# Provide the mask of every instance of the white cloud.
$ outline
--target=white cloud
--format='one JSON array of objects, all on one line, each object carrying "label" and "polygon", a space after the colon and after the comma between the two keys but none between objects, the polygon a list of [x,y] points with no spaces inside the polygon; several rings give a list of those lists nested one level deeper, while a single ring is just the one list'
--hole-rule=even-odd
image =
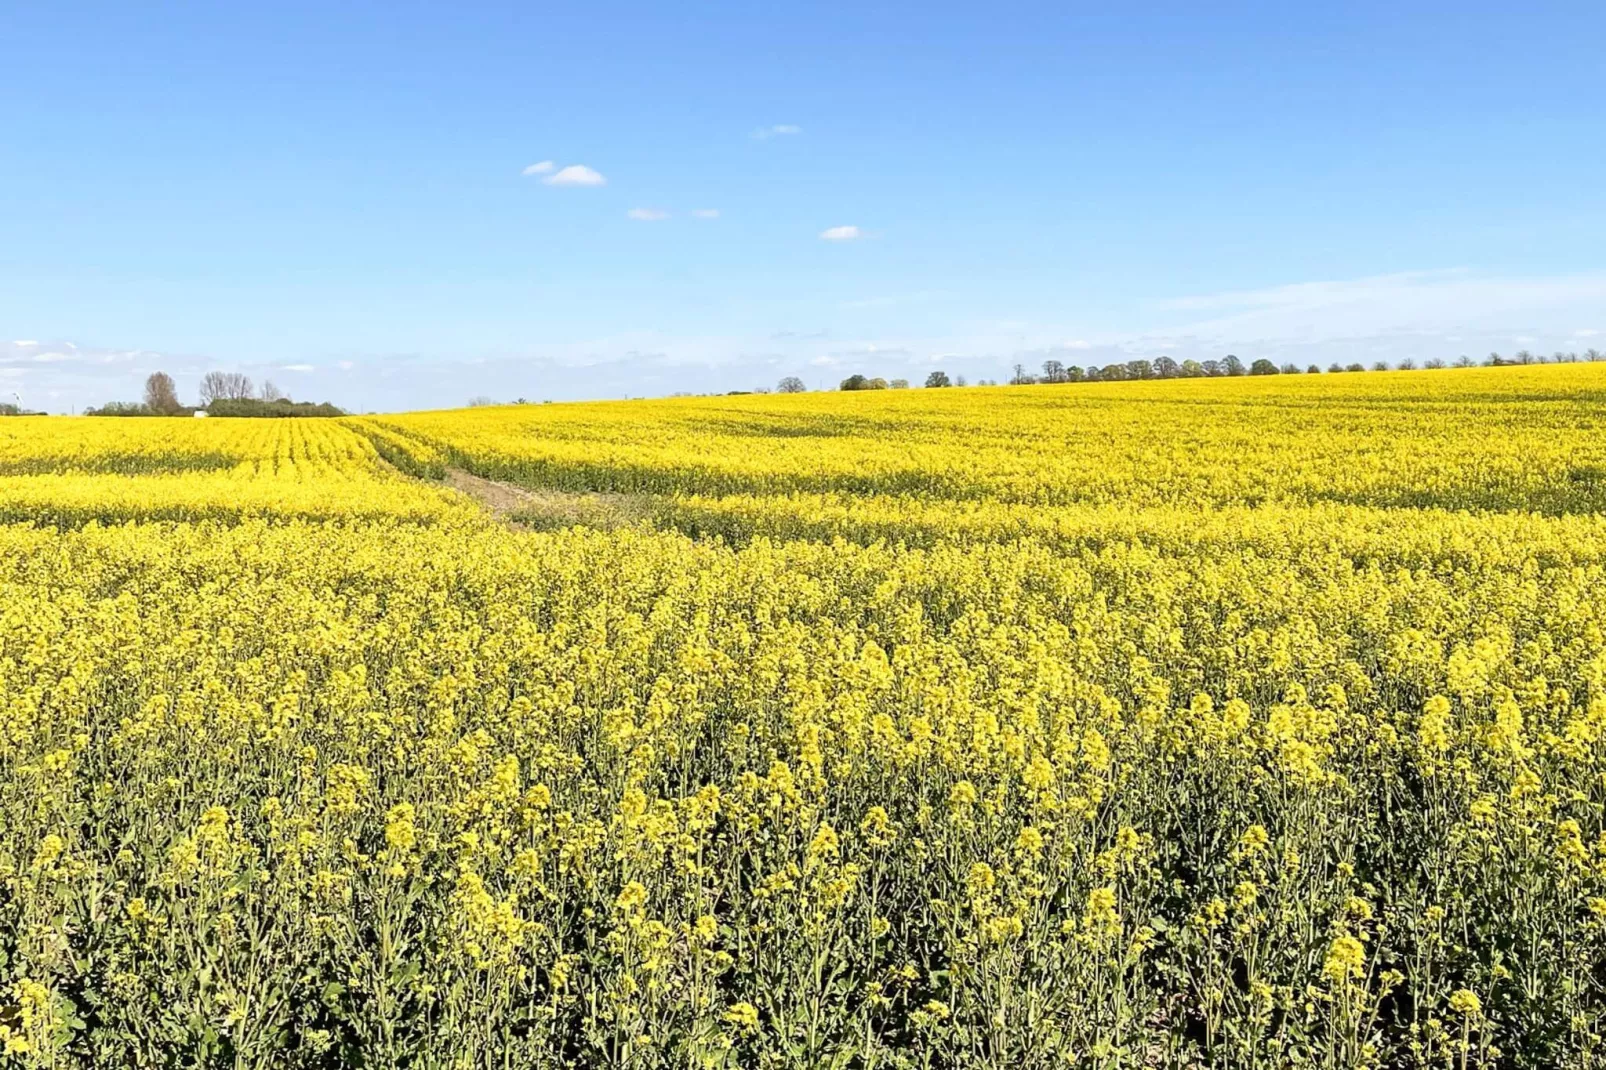
[{"label": "white cloud", "polygon": [[522,172],[523,176],[529,176],[549,174],[555,170],[556,166],[554,162],[550,160],[545,160],[530,165],[524,168]]},{"label": "white cloud", "polygon": [[719,217],[720,213],[717,209],[704,208],[702,209],[694,209],[691,214],[696,218],[701,219],[715,219]]},{"label": "white cloud", "polygon": [[543,180],[547,185],[558,186],[581,186],[586,187],[601,186],[607,183],[603,175],[589,167],[577,164],[564,167]]},{"label": "white cloud", "polygon": [[820,233],[819,237],[824,240],[831,241],[847,241],[859,239],[863,236],[863,232],[858,226],[848,225],[830,227]]},{"label": "white cloud", "polygon": [[337,362],[337,368],[343,371],[347,371],[352,370],[355,366],[355,362],[348,360],[344,360]]},{"label": "white cloud", "polygon": [[1573,331],[1573,337],[1580,338],[1591,338],[1597,336],[1602,332],[1597,329],[1589,328],[1584,328]]},{"label": "white cloud", "polygon": [[668,213],[662,210],[646,208],[632,208],[626,212],[628,218],[639,221],[662,221],[669,217]]},{"label": "white cloud", "polygon": [[767,140],[774,137],[798,135],[802,132],[801,127],[793,124],[777,124],[759,128],[753,132],[752,137],[757,140]]},{"label": "white cloud", "polygon": [[[1327,338],[1412,331],[1437,333],[1536,327],[1564,320],[1575,322],[1606,304],[1606,274],[1522,277],[1476,276],[1464,270],[1411,272],[1354,279],[1298,283],[1261,289],[1189,296],[1159,303],[1163,311],[1206,314],[1203,320],[1186,324],[1183,330],[1196,335],[1230,338]],[[1532,342],[1531,331],[1522,334]]]},{"label": "white cloud", "polygon": [[35,340],[17,340],[12,342],[13,346],[25,348],[38,346],[39,342]]},{"label": "white cloud", "polygon": [[291,364],[281,365],[280,369],[284,371],[295,372],[310,372],[315,370],[315,365],[303,363]]},{"label": "white cloud", "polygon": [[814,358],[810,361],[811,365],[823,367],[835,365],[840,362],[837,358],[827,355],[822,355]]}]

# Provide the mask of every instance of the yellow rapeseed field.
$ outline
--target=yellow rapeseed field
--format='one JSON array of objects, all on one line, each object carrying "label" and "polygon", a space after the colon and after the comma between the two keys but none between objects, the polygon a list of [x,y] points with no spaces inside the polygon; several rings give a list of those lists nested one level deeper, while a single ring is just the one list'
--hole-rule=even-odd
[{"label": "yellow rapeseed field", "polygon": [[[338,420],[0,420],[0,1065],[146,1067],[1592,1067],[1606,1054],[1606,366],[1575,366],[525,406]],[[535,491],[504,519],[439,480],[454,468]]]}]

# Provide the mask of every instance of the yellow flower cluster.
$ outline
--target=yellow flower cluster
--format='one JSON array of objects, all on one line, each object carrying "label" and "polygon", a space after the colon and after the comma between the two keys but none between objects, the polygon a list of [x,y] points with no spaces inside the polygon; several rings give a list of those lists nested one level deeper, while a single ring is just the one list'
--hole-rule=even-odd
[{"label": "yellow flower cluster", "polygon": [[[1600,1058],[1606,1013],[1606,373],[1569,367],[523,407],[330,421],[6,420],[0,437],[0,1065],[756,1066],[1582,1066]],[[455,466],[538,490],[630,496],[631,524],[503,526],[430,479]]]}]

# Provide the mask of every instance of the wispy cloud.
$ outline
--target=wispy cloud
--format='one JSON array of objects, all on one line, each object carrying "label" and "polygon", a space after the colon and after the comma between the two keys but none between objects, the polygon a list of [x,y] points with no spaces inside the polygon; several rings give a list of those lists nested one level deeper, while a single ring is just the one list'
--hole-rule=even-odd
[{"label": "wispy cloud", "polygon": [[660,209],[644,208],[632,208],[626,212],[627,217],[633,220],[651,222],[664,220],[669,218],[669,213]]},{"label": "wispy cloud", "polygon": [[845,310],[856,310],[918,304],[948,297],[946,293],[934,291],[919,291],[905,294],[893,294],[852,300],[842,302],[839,307]]},{"label": "wispy cloud", "polygon": [[523,176],[532,176],[550,174],[556,169],[555,161],[545,160],[530,165],[524,168],[522,172]]},{"label": "wispy cloud", "polygon": [[588,166],[576,164],[564,167],[543,180],[547,185],[564,187],[568,186],[589,187],[606,185],[606,177]]},{"label": "wispy cloud", "polygon": [[1446,332],[1465,328],[1508,328],[1579,319],[1606,305],[1606,274],[1522,277],[1481,276],[1462,270],[1399,273],[1346,280],[1306,282],[1259,289],[1186,296],[1159,303],[1164,312],[1204,314],[1203,320],[1186,325],[1190,333],[1231,337],[1352,337],[1361,333],[1410,331]]},{"label": "wispy cloud", "polygon": [[291,372],[303,373],[315,371],[317,367],[313,364],[301,363],[289,364],[279,366],[281,370]]},{"label": "wispy cloud", "polygon": [[10,343],[14,346],[21,348],[35,347],[39,345],[39,342],[35,340],[17,340]]},{"label": "wispy cloud", "polygon": [[718,218],[720,214],[718,209],[707,208],[693,209],[691,213],[694,218],[709,220]]},{"label": "wispy cloud", "polygon": [[842,225],[828,228],[820,233],[819,237],[823,240],[837,242],[856,240],[863,237],[863,232],[858,226],[850,225]]},{"label": "wispy cloud", "polygon": [[756,140],[768,140],[775,137],[792,136],[803,133],[801,127],[793,124],[778,124],[759,128],[752,133],[752,138]]}]

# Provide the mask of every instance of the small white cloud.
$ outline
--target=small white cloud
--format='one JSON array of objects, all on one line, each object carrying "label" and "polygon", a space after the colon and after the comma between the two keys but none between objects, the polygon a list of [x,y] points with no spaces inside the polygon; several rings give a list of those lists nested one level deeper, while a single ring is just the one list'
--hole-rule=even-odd
[{"label": "small white cloud", "polygon": [[701,219],[715,219],[719,217],[720,213],[718,209],[704,208],[702,209],[694,209],[691,214],[696,218]]},{"label": "small white cloud", "polygon": [[344,360],[337,362],[337,368],[343,371],[347,371],[352,370],[355,366],[354,362],[349,360]]},{"label": "small white cloud", "polygon": [[849,241],[861,238],[864,234],[859,227],[851,225],[845,225],[831,227],[821,232],[819,236],[822,240],[833,241]]},{"label": "small white cloud", "polygon": [[839,363],[838,359],[832,356],[826,355],[822,355],[814,358],[809,362],[813,365],[822,367],[835,365]]},{"label": "small white cloud", "polygon": [[549,174],[553,172],[556,168],[555,162],[549,160],[545,160],[530,165],[524,168],[522,172],[523,176],[531,176]]},{"label": "small white cloud", "polygon": [[292,372],[310,372],[315,370],[315,366],[311,364],[299,363],[297,364],[289,364],[280,366],[281,370]]},{"label": "small white cloud", "polygon": [[1591,328],[1584,328],[1573,331],[1573,337],[1580,338],[1591,338],[1601,334],[1599,330]]},{"label": "small white cloud", "polygon": [[668,213],[662,210],[646,208],[632,208],[626,212],[628,218],[639,221],[661,221],[668,218]]},{"label": "small white cloud", "polygon": [[752,137],[757,140],[767,140],[774,137],[798,135],[802,132],[801,127],[793,124],[777,124],[766,127],[761,127],[753,132]]},{"label": "small white cloud", "polygon": [[39,342],[35,340],[17,340],[12,342],[13,346],[25,348],[38,346]]},{"label": "small white cloud", "polygon": [[576,186],[590,187],[606,185],[606,179],[602,174],[584,165],[570,165],[559,170],[543,180],[547,185],[558,186]]}]

